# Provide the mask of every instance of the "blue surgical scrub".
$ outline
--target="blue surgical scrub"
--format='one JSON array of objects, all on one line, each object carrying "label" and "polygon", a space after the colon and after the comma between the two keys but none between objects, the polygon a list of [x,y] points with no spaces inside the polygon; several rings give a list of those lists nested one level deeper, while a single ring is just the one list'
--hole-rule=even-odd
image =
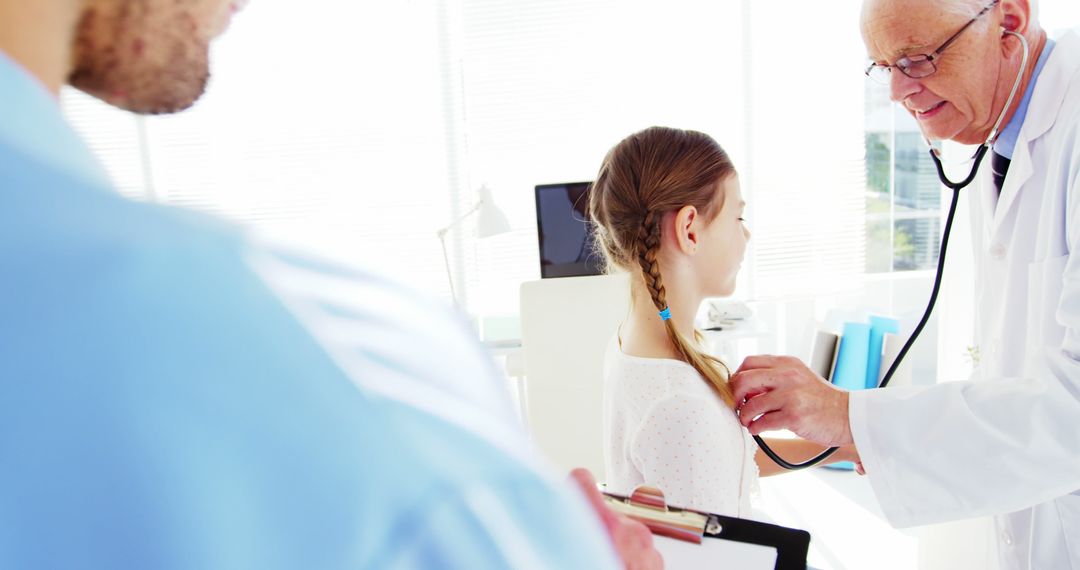
[{"label": "blue surgical scrub", "polygon": [[349,268],[259,244],[229,225],[193,212],[124,199],[112,190],[103,171],[64,120],[53,96],[0,51],[0,569],[104,569],[615,568],[611,546],[592,513],[561,476],[538,464],[489,358],[447,309],[372,271]]}]

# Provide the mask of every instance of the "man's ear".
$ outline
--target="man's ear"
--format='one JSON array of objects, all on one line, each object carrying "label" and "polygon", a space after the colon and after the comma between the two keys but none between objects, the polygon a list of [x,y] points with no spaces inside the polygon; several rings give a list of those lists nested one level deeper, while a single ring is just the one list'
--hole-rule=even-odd
[{"label": "man's ear", "polygon": [[1003,32],[1010,31],[1025,35],[1031,22],[1031,6],[1029,0],[1003,0],[1000,4],[1000,8],[1003,14],[1001,24]]},{"label": "man's ear", "polygon": [[700,213],[693,205],[687,205],[677,211],[674,218],[674,235],[677,247],[683,253],[687,255],[691,255],[695,253],[698,247],[699,233],[699,229],[701,217]]}]

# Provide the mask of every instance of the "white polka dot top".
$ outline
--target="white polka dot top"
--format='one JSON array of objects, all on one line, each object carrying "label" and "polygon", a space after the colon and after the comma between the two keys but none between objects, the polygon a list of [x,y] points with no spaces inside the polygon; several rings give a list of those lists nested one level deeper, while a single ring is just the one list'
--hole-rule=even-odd
[{"label": "white polka dot top", "polygon": [[605,464],[608,488],[614,493],[628,495],[639,485],[648,484],[662,489],[668,505],[751,519],[750,495],[757,490],[758,470],[754,458],[756,446],[746,429],[741,426],[735,414],[714,392],[703,377],[689,364],[678,360],[636,357],[622,353],[617,333],[609,344],[604,365],[604,399],[603,420]]}]

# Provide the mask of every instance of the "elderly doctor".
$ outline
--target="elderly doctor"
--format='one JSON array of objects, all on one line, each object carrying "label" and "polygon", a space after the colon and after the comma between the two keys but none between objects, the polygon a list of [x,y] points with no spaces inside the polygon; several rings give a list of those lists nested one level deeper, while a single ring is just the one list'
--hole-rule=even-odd
[{"label": "elderly doctor", "polygon": [[[785,427],[806,438],[832,445],[855,443],[878,500],[891,524],[901,527],[994,514],[1002,568],[1080,569],[1080,257],[1070,253],[1080,250],[1080,34],[1074,31],[1050,41],[1036,21],[1033,0],[866,0],[860,25],[869,57],[875,62],[867,73],[886,75],[892,97],[916,118],[927,138],[973,144],[985,142],[1001,115],[1003,127],[971,188],[976,266],[977,340],[981,347],[981,365],[969,382],[848,393],[829,385],[795,358],[762,356],[747,358],[733,379],[741,420],[753,433]],[[1006,104],[1018,74],[1019,86],[1011,104]]]}]

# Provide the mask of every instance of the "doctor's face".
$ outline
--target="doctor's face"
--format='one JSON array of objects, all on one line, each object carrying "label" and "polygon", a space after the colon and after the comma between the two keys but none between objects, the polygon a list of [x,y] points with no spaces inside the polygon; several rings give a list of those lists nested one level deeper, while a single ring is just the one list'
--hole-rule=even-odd
[{"label": "doctor's face", "polygon": [[231,17],[247,0],[86,0],[73,44],[72,67],[68,81],[73,86],[118,107],[140,113],[170,113],[190,107],[203,93],[209,77],[209,43],[225,29]]},{"label": "doctor's face", "polygon": [[[1007,94],[1002,95],[1000,85],[1011,87],[1012,77],[1005,69],[999,28],[1000,14],[998,6],[985,13],[955,39],[934,62],[937,72],[919,79],[909,78],[897,69],[891,71],[890,98],[903,106],[918,122],[924,133],[931,139],[949,139],[968,144],[981,143],[991,130]],[[861,29],[869,58],[880,65],[894,65],[900,58],[932,53],[976,15],[990,1],[938,0],[866,0],[863,7]]]}]

